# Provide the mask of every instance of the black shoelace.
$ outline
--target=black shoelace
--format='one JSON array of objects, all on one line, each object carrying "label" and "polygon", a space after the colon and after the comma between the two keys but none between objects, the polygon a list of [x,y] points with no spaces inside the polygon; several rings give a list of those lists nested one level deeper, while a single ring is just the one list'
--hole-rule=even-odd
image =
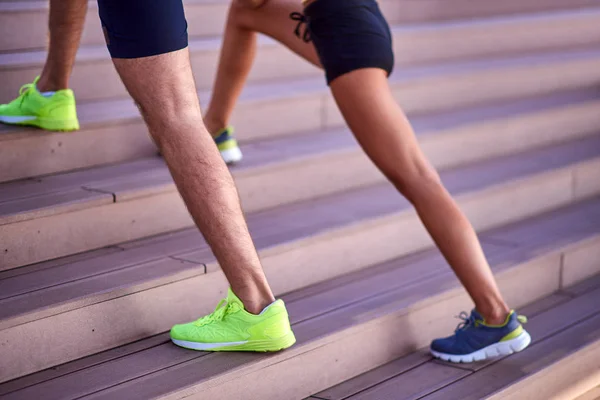
[{"label": "black shoelace", "polygon": [[[307,25],[308,21],[307,17],[303,14],[298,12],[293,12],[290,14],[290,18],[295,21],[299,21],[294,31],[295,35],[302,40],[307,43],[311,41],[310,33]],[[302,27],[304,27],[304,31],[302,34]]]}]

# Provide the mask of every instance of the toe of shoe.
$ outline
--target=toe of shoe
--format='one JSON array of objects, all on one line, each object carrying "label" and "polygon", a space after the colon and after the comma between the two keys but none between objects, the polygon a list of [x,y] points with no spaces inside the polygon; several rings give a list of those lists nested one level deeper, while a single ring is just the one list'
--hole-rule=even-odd
[{"label": "toe of shoe", "polygon": [[170,331],[170,336],[172,339],[181,340],[185,340],[187,336],[186,334],[187,330],[186,325],[182,324],[178,324],[173,326]]},{"label": "toe of shoe", "polygon": [[453,353],[453,341],[448,338],[439,338],[441,339],[436,339],[432,341],[430,347],[433,351],[441,353]]}]

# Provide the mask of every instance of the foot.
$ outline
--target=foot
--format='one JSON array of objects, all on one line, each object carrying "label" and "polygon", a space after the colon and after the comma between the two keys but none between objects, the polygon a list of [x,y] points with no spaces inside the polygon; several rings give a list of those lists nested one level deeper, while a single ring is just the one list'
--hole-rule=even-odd
[{"label": "foot", "polygon": [[526,317],[518,315],[512,310],[502,325],[488,325],[477,311],[473,310],[470,316],[464,312],[459,316],[463,321],[456,330],[454,335],[446,338],[433,340],[430,348],[432,355],[443,360],[458,363],[467,363],[484,360],[493,357],[507,355],[524,350],[531,343],[531,337],[523,328],[521,324],[527,321]]},{"label": "foot", "polygon": [[77,118],[74,94],[71,89],[60,90],[55,92],[51,95],[47,96],[42,95],[36,88],[36,84],[39,78],[36,78],[33,83],[24,85],[21,89],[18,97],[10,103],[0,105],[0,122],[8,124],[32,126],[51,131],[73,131],[79,129],[79,123]]},{"label": "foot", "polygon": [[224,160],[227,164],[234,164],[242,160],[242,153],[238,145],[237,141],[233,135],[234,129],[230,126],[219,131],[215,137],[215,141],[222,156]]},{"label": "foot", "polygon": [[269,305],[258,315],[248,313],[239,298],[229,289],[228,298],[221,301],[213,313],[194,322],[174,326],[170,331],[172,342],[179,346],[193,350],[212,351],[252,351],[257,352],[278,351],[292,346],[296,340],[290,326],[288,313],[282,300],[278,300]]}]

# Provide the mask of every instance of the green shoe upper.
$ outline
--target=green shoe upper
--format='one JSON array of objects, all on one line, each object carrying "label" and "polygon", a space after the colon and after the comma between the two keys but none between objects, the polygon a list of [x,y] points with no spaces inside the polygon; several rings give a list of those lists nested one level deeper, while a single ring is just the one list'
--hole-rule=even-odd
[{"label": "green shoe upper", "polygon": [[229,289],[227,298],[221,301],[213,313],[190,323],[177,325],[172,328],[170,334],[174,342],[181,346],[198,350],[272,351],[279,350],[291,346],[295,341],[290,325],[287,311],[282,300],[277,300],[266,308],[258,316],[247,312],[239,298]]},{"label": "green shoe upper", "polygon": [[75,98],[72,90],[68,89],[60,90],[56,92],[51,96],[45,97],[37,90],[36,85],[39,77],[32,83],[23,85],[20,90],[19,95],[16,99],[9,103],[0,105],[0,122],[11,124],[35,126],[47,130],[69,131],[79,129],[79,125],[76,111]]}]

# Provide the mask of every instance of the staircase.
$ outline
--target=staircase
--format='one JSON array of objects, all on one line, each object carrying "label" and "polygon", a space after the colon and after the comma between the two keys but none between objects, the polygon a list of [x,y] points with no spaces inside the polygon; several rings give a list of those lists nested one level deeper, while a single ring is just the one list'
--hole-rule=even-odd
[{"label": "staircase", "polygon": [[[424,349],[432,338],[450,333],[456,322],[451,317],[472,304],[409,206],[371,165],[345,127],[320,73],[269,39],[261,39],[257,62],[234,118],[246,158],[233,171],[253,235],[273,290],[287,302],[298,345],[277,354],[209,354],[184,350],[169,343],[168,330],[174,323],[191,320],[210,311],[226,293],[227,283],[207,245],[195,228],[137,111],[111,66],[92,3],[72,81],[83,130],[73,134],[0,126],[0,398],[5,399],[330,399],[594,399],[600,397],[600,140],[600,0],[509,0],[501,2],[461,0],[380,0],[393,29],[398,64],[390,84],[414,124],[422,146],[477,230],[507,301],[530,318],[531,347],[520,354],[472,365],[452,365],[432,360]],[[20,85],[31,81],[44,64],[47,10],[46,1],[0,1],[0,103],[14,97]],[[227,3],[223,0],[187,0],[193,66],[202,101],[205,105],[214,75]]]}]

